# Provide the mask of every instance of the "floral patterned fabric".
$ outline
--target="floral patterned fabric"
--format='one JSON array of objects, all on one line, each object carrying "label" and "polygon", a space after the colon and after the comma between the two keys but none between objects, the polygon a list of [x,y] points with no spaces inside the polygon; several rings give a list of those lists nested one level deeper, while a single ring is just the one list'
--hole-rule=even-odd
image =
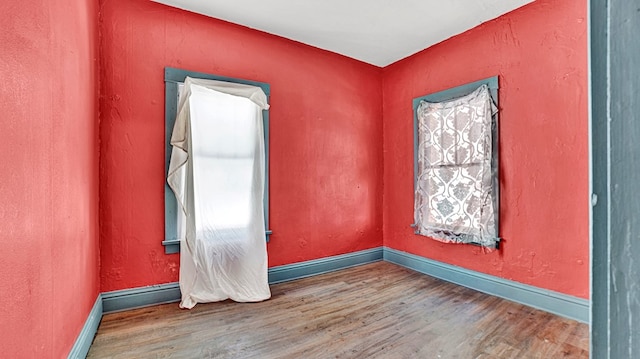
[{"label": "floral patterned fabric", "polygon": [[414,217],[417,228],[416,233],[446,242],[467,243],[477,243],[486,247],[495,247],[497,240],[495,193],[492,188],[493,179],[492,160],[492,116],[498,111],[492,100],[487,86],[483,85],[469,95],[445,102],[433,103],[422,101],[417,109],[418,127],[418,174],[415,197]]}]

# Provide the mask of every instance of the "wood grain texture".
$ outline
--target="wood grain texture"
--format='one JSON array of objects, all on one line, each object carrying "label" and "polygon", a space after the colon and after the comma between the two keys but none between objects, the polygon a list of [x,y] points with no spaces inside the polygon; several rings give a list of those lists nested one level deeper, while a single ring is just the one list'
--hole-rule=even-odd
[{"label": "wood grain texture", "polygon": [[377,262],[340,271],[271,286],[273,298],[261,303],[236,303],[229,301],[197,305],[193,310],[180,310],[176,303],[105,315],[87,358],[588,358],[588,344],[589,330],[587,325],[449,283],[385,262]]}]

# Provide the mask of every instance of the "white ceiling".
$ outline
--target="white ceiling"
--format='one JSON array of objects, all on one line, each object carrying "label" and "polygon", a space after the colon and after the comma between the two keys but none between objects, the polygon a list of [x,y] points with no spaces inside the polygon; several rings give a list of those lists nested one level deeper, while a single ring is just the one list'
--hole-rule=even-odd
[{"label": "white ceiling", "polygon": [[385,66],[478,25],[533,1],[527,0],[320,0],[151,0],[161,3],[253,28],[347,56],[378,66]]}]

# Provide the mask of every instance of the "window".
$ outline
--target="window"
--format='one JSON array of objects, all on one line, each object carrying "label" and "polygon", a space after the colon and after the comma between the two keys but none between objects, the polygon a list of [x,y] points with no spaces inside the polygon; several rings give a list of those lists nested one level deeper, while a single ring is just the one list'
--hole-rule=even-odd
[{"label": "window", "polygon": [[[172,133],[176,118],[179,92],[181,86],[187,77],[230,82],[260,87],[269,98],[270,86],[265,83],[231,78],[170,68],[165,68],[165,175],[168,171],[172,148],[170,142]],[[165,180],[165,238],[163,242],[166,254],[179,252],[180,235],[184,233],[184,228],[181,228],[176,199],[173,192]],[[223,152],[214,146],[204,149],[211,152],[211,156],[203,156],[204,160],[214,162],[214,166],[207,167],[233,166],[237,173],[246,172],[248,167],[245,162],[251,162],[246,155],[248,144],[238,143],[237,151],[233,153]],[[233,201],[228,201],[229,198],[219,198],[223,202],[236,204],[220,215],[217,224],[220,228],[233,227],[240,224],[235,222],[242,221],[243,205],[240,193],[225,193],[225,191],[217,191],[215,195],[235,197]],[[272,233],[268,229],[268,208],[269,198],[268,193],[269,145],[269,110],[263,110],[263,117],[265,152],[265,187],[263,205],[267,238]],[[241,127],[234,124],[224,124],[225,138],[217,139],[228,142]],[[224,181],[230,177],[219,177],[219,183],[214,184],[215,188],[224,187]],[[240,188],[236,182],[234,188]],[[235,216],[228,216],[235,213]]]},{"label": "window", "polygon": [[414,226],[417,233],[445,242],[476,244],[491,248],[497,248],[499,241],[498,230],[499,226],[498,135],[497,94],[498,84],[497,76],[418,98],[413,100],[414,122]]}]

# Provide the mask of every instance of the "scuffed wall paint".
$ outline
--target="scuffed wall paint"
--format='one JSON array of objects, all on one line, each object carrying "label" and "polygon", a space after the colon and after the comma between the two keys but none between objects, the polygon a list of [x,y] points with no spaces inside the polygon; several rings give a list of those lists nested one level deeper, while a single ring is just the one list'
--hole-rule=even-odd
[{"label": "scuffed wall paint", "polygon": [[268,248],[270,266],[292,263],[376,247],[382,245],[382,136],[381,69],[331,53],[231,24],[142,0],[101,1],[102,64],[101,69],[101,163],[100,167],[102,290],[107,291],[177,281],[179,266],[177,255],[165,255],[161,242],[164,237],[164,95],[163,68],[167,66],[265,82],[271,84],[270,135],[270,225],[273,232]]},{"label": "scuffed wall paint", "polygon": [[98,168],[97,40],[98,36],[97,2],[64,0],[29,2],[14,0],[5,0],[0,3],[0,110],[3,124],[0,151],[3,155],[0,188],[2,199],[0,203],[0,236],[3,252],[0,262],[0,356],[4,358],[65,358],[70,351],[99,293]]},{"label": "scuffed wall paint", "polygon": [[[585,298],[589,297],[588,139],[587,33],[586,3],[578,0],[562,1],[547,1],[539,0],[385,68],[383,73],[384,123],[384,244],[389,247],[504,278]],[[411,99],[423,95],[499,74],[500,87],[501,233],[503,239],[501,251],[485,254],[479,247],[444,244],[414,234],[409,226],[413,221],[413,152]]]}]

